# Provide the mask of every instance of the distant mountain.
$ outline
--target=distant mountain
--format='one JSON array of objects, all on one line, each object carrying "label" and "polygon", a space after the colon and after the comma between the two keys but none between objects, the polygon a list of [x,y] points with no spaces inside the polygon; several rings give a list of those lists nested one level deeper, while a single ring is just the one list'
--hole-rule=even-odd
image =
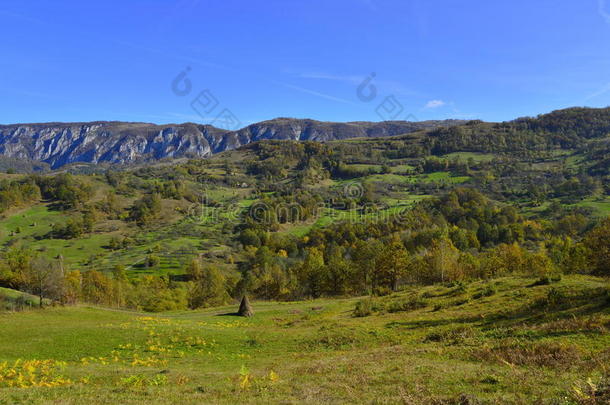
[{"label": "distant mountain", "polygon": [[228,131],[211,126],[191,123],[160,125],[145,123],[112,122],[64,123],[47,123],[0,125],[0,158],[5,160],[44,163],[55,169],[74,162],[133,164],[159,160],[165,158],[194,157],[204,157],[264,139],[282,139],[326,141],[351,138],[392,136],[406,134],[426,129],[455,126],[465,122],[457,120],[410,122],[402,121],[334,123],[303,119],[279,118],[250,125],[236,131]]},{"label": "distant mountain", "polygon": [[159,125],[146,123],[110,122],[20,124],[0,125],[0,170],[5,167],[23,170],[43,170],[47,166],[54,169],[77,162],[91,164],[141,164],[167,158],[204,157],[262,140],[312,140],[321,142],[354,138],[370,138],[417,134],[419,142],[436,154],[461,151],[525,152],[545,148],[571,148],[582,147],[590,140],[605,141],[610,133],[610,108],[570,108],[532,117],[527,117],[500,123],[454,120],[413,122],[401,121],[336,123],[302,119],[282,118],[256,123],[235,131],[224,130],[212,126],[191,123]]}]

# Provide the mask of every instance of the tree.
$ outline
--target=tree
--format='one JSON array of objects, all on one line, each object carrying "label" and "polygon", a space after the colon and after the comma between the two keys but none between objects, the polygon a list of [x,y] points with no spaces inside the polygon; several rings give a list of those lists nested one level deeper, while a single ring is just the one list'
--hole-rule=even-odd
[{"label": "tree", "polygon": [[610,274],[610,218],[606,218],[604,221],[587,234],[583,242],[588,249],[589,253],[589,260],[595,273],[602,275],[609,276]]},{"label": "tree", "polygon": [[385,245],[379,254],[376,264],[375,278],[378,285],[396,291],[400,280],[406,273],[409,260],[409,255],[398,235],[394,234],[388,244]]},{"label": "tree", "polygon": [[121,265],[122,264],[118,264],[113,267],[112,273],[116,290],[116,297],[117,307],[121,307],[124,303],[124,291],[128,281],[126,270],[125,266]]},{"label": "tree", "polygon": [[566,235],[572,237],[579,235],[584,230],[587,225],[588,220],[584,215],[580,214],[572,214],[561,217],[555,224],[555,232],[562,235]]},{"label": "tree", "polygon": [[344,257],[344,249],[335,243],[333,243],[328,248],[326,254],[327,269],[326,280],[326,286],[325,290],[329,293],[338,295],[343,294],[349,289],[351,268],[349,264]]},{"label": "tree", "polygon": [[158,192],[146,195],[134,203],[130,210],[130,218],[140,226],[145,226],[151,223],[161,212],[161,198]]},{"label": "tree", "polygon": [[72,304],[76,304],[81,297],[82,283],[82,276],[79,270],[74,270],[66,273],[64,279],[64,283],[63,294],[62,299],[64,303]]},{"label": "tree", "polygon": [[322,295],[325,272],[326,270],[322,253],[318,248],[313,247],[307,250],[306,256],[304,262],[300,265],[298,276],[300,284],[304,291],[305,295],[308,295],[314,298],[318,298]]},{"label": "tree", "polygon": [[32,251],[22,247],[12,247],[4,254],[4,264],[0,268],[0,282],[5,285],[12,288],[19,288],[26,284],[25,275],[30,266],[34,255]]},{"label": "tree", "polygon": [[192,259],[187,266],[185,270],[187,275],[190,280],[198,280],[202,278],[203,274],[203,268],[200,260],[196,259]]},{"label": "tree", "polygon": [[196,270],[190,270],[195,277],[191,283],[188,295],[188,306],[193,309],[203,307],[213,306],[225,304],[229,298],[226,287],[226,279],[216,266],[211,266],[201,267],[192,263],[188,266]]},{"label": "tree", "polygon": [[251,290],[259,296],[269,299],[279,299],[287,296],[290,292],[290,287],[291,281],[289,276],[278,263],[274,263],[267,266],[257,269],[252,285]]},{"label": "tree", "polygon": [[83,220],[78,218],[72,218],[68,219],[65,225],[53,224],[51,233],[54,238],[69,239],[77,238],[81,236],[85,230]]},{"label": "tree", "polygon": [[260,247],[261,245],[261,241],[257,233],[252,229],[246,229],[240,234],[239,238],[240,242],[245,246],[251,246]]},{"label": "tree", "polygon": [[132,294],[128,297],[130,306],[136,308],[146,311],[155,312],[186,309],[188,302],[188,293],[185,288],[177,287],[173,287],[171,281],[166,277],[144,276],[136,285]]},{"label": "tree", "polygon": [[443,282],[461,278],[459,263],[460,254],[449,238],[441,238],[433,241],[431,246],[428,250],[424,257],[427,274],[422,275],[424,279],[434,282],[438,281]]},{"label": "tree", "polygon": [[247,246],[246,251],[247,261],[241,265],[242,279],[240,280],[238,290],[242,293],[248,292],[267,299],[274,299],[285,298],[291,293],[293,281],[293,277],[284,268],[287,251],[281,250],[275,255],[270,248],[266,246],[256,248],[252,246]]},{"label": "tree", "polygon": [[86,233],[91,233],[95,224],[96,220],[96,216],[97,216],[95,211],[93,208],[89,208],[83,212],[82,219],[82,223],[83,231]]},{"label": "tree", "polygon": [[58,262],[50,260],[42,256],[34,258],[29,266],[25,268],[24,280],[26,285],[31,293],[38,295],[39,299],[39,306],[43,308],[43,301],[45,298],[54,299],[61,297],[62,291],[62,286],[63,278],[62,269]]},{"label": "tree", "polygon": [[497,246],[492,250],[486,254],[485,254],[481,263],[481,277],[490,278],[510,274],[521,273],[527,270],[526,267],[526,260],[524,250],[516,243],[511,244],[501,244]]},{"label": "tree", "polygon": [[567,273],[590,273],[589,251],[583,243],[578,243],[568,236],[564,238],[553,238],[547,243],[549,256],[562,272]]},{"label": "tree", "polygon": [[544,250],[540,250],[540,251],[532,253],[528,253],[525,257],[525,261],[524,265],[529,274],[535,275],[540,277],[549,275],[550,273],[554,272],[555,268],[554,264]]},{"label": "tree", "polygon": [[378,253],[383,249],[383,245],[378,239],[371,239],[367,241],[360,240],[356,242],[352,254],[352,260],[356,268],[353,284],[359,292],[364,292],[371,293],[376,287],[376,279],[374,276],[377,266],[376,262],[377,262]]},{"label": "tree", "polygon": [[103,304],[110,305],[114,302],[113,297],[113,291],[112,280],[102,273],[95,270],[90,270],[82,273],[82,296],[85,301],[95,304]]},{"label": "tree", "polygon": [[106,193],[103,201],[98,205],[103,212],[111,216],[115,216],[120,210],[116,196],[113,190]]}]

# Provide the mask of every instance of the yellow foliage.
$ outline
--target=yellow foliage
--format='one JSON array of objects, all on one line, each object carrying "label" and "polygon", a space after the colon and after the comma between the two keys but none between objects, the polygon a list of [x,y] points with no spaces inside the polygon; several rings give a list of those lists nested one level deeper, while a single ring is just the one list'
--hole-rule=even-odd
[{"label": "yellow foliage", "polygon": [[38,387],[52,387],[72,384],[72,381],[58,374],[64,368],[67,363],[53,360],[24,360],[18,359],[11,365],[7,362],[0,363],[0,387],[13,387],[17,388]]},{"label": "yellow foliage", "polygon": [[275,382],[279,380],[279,377],[272,369],[269,373],[268,377],[271,382]]},{"label": "yellow foliage", "polygon": [[244,374],[246,375],[242,375],[240,379],[240,388],[243,390],[247,389],[250,387],[251,383],[250,378],[251,380],[250,374]]}]

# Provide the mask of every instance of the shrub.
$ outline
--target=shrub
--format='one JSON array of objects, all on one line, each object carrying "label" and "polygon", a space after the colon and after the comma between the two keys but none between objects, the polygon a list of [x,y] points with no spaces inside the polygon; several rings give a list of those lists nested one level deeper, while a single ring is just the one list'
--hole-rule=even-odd
[{"label": "shrub", "polygon": [[485,377],[479,382],[486,384],[498,384],[500,381],[497,377],[489,375]]},{"label": "shrub", "polygon": [[353,312],[354,317],[364,317],[372,315],[373,311],[372,311],[370,299],[366,299],[357,302]]},{"label": "shrub", "polygon": [[419,297],[412,297],[406,300],[398,301],[391,302],[387,307],[387,311],[392,313],[397,312],[411,311],[414,310],[424,308],[427,306],[427,302],[423,299]]},{"label": "shrub", "polygon": [[441,342],[451,344],[459,344],[464,342],[465,340],[475,338],[476,332],[472,327],[468,326],[460,326],[449,330],[433,332],[427,335],[424,341],[427,342]]},{"label": "shrub", "polygon": [[358,317],[364,317],[372,315],[375,312],[379,312],[384,310],[384,305],[376,300],[371,298],[368,298],[357,302],[353,312],[353,316]]},{"label": "shrub", "polygon": [[487,286],[486,288],[474,294],[473,294],[472,298],[475,299],[479,299],[485,297],[489,297],[495,294],[496,290],[491,286]]},{"label": "shrub", "polygon": [[541,277],[530,285],[530,287],[546,285],[551,285],[549,284],[560,282],[562,278],[561,274],[557,273],[559,274],[557,274],[553,276],[543,276]]},{"label": "shrub", "polygon": [[159,265],[161,260],[160,259],[158,256],[154,255],[150,254],[152,255],[148,255],[146,259],[146,267],[150,267],[149,268],[158,266]]},{"label": "shrub", "polygon": [[550,279],[548,276],[544,276],[540,278],[530,285],[533,286],[549,285],[551,284],[551,280]]},{"label": "shrub", "polygon": [[393,290],[387,287],[381,286],[375,288],[373,293],[377,296],[387,296],[392,294],[393,292]]},{"label": "shrub", "polygon": [[538,307],[553,309],[559,309],[568,306],[571,300],[569,296],[562,291],[556,288],[550,288],[548,291],[546,296],[535,300],[533,306]]}]

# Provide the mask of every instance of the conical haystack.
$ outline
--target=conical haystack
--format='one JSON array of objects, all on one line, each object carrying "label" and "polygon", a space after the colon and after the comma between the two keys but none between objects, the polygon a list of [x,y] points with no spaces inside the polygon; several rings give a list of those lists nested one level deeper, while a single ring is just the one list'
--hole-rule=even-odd
[{"label": "conical haystack", "polygon": [[246,295],[244,295],[241,302],[238,312],[238,315],[241,316],[250,317],[254,315],[254,312]]}]

